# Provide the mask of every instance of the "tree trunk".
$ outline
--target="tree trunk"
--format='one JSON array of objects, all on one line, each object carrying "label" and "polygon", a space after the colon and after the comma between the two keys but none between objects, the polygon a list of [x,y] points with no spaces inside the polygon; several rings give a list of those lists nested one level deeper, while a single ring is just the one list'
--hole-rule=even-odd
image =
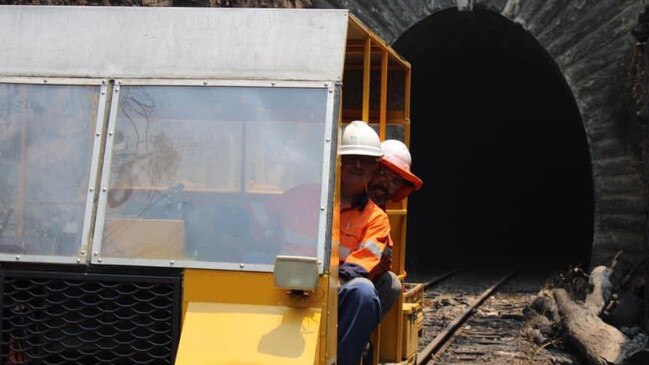
[{"label": "tree trunk", "polygon": [[554,289],[553,294],[561,315],[563,325],[570,339],[580,353],[593,365],[620,364],[625,358],[625,354],[623,346],[627,340],[626,336],[616,328],[605,323],[596,315],[586,308],[572,301],[568,293],[563,289]]}]

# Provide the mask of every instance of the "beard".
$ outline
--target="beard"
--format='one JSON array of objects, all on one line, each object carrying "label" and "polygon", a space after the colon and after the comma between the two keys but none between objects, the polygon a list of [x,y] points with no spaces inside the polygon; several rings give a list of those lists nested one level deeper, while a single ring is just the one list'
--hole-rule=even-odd
[{"label": "beard", "polygon": [[378,205],[384,205],[389,199],[389,195],[387,190],[381,187],[375,185],[372,185],[368,186],[368,193],[372,201],[373,201]]}]

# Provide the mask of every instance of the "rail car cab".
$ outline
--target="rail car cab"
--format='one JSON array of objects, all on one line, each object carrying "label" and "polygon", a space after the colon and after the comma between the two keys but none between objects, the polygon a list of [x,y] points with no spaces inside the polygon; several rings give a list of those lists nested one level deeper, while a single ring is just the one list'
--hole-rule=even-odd
[{"label": "rail car cab", "polygon": [[[0,361],[52,363],[227,364],[332,364],[336,361],[338,189],[337,147],[341,126],[357,118],[371,122],[382,138],[397,138],[409,143],[410,65],[346,10],[0,6],[0,265]],[[375,362],[413,363],[416,340],[408,326],[412,304],[398,303],[374,333]],[[395,244],[393,270],[404,279],[407,201],[388,207]]]}]

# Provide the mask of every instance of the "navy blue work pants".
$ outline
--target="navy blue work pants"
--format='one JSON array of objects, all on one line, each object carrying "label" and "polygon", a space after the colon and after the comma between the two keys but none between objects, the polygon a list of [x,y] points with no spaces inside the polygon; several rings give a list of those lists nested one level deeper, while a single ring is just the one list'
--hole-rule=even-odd
[{"label": "navy blue work pants", "polygon": [[338,293],[338,336],[337,365],[358,365],[365,347],[369,340],[372,332],[380,322],[381,314],[381,306],[379,298],[373,283],[369,280],[365,278],[354,278],[341,286]]}]

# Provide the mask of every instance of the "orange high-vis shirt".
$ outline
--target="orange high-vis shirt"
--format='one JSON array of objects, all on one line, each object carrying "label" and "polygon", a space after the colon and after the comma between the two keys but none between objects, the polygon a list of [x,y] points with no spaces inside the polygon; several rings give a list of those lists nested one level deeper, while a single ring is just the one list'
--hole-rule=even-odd
[{"label": "orange high-vis shirt", "polygon": [[352,263],[361,266],[369,273],[368,277],[370,281],[388,269],[382,259],[385,253],[391,249],[392,242],[390,238],[390,224],[387,214],[372,201],[368,199],[366,204],[340,210],[340,239],[339,254],[341,263]]}]

